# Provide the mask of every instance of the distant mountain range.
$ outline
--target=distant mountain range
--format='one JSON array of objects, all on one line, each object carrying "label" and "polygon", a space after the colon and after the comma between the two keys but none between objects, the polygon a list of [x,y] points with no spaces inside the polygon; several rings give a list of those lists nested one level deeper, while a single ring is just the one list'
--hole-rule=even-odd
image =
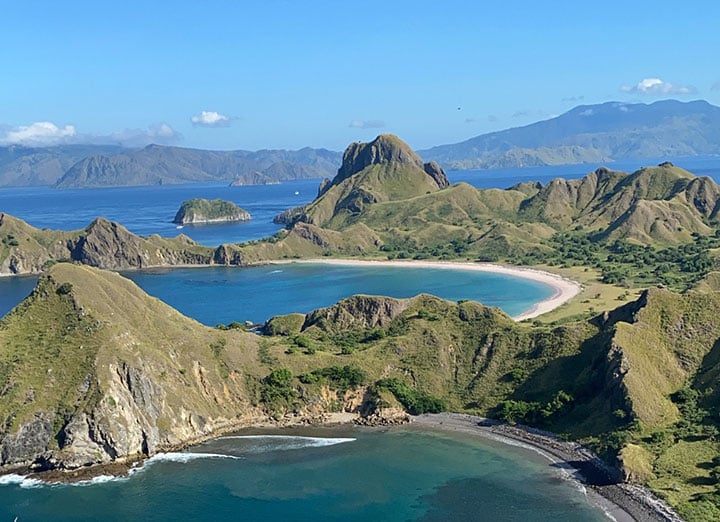
[{"label": "distant mountain range", "polygon": [[623,159],[649,158],[720,154],[720,108],[703,101],[682,102],[674,100],[663,100],[651,104],[610,102],[596,105],[579,106],[557,117],[525,126],[482,135],[454,144],[438,146],[418,152],[426,160],[434,160],[449,169],[498,168],[583,163],[597,163]]},{"label": "distant mountain range", "polygon": [[[613,102],[579,106],[557,117],[522,127],[481,135],[459,143],[439,146],[418,152],[426,161],[434,160],[447,169],[494,168],[587,163],[596,165],[614,160],[720,154],[720,108],[703,101],[685,102],[666,100],[650,104]],[[299,150],[213,151],[155,145],[150,145],[142,149],[129,149],[118,146],[73,145],[46,147],[0,146],[0,186],[36,186],[47,185],[65,188],[147,185],[223,181],[236,185],[265,184],[297,179],[333,177],[342,161],[341,153],[324,149],[303,148]]]},{"label": "distant mountain range", "polygon": [[53,185],[71,167],[79,161],[89,156],[105,154],[106,155],[122,152],[124,150],[121,146],[74,145],[43,147],[29,147],[13,145],[6,147],[0,147],[0,186],[41,186]]},{"label": "distant mountain range", "polygon": [[292,179],[331,177],[335,174],[342,158],[340,153],[322,149],[305,148],[295,151],[282,150],[238,151],[213,151],[155,145],[136,150],[113,146],[78,145],[39,148],[19,147],[0,147],[0,186],[33,186],[50,185],[60,188],[72,188],[147,185],[224,181],[240,184],[272,183]]}]

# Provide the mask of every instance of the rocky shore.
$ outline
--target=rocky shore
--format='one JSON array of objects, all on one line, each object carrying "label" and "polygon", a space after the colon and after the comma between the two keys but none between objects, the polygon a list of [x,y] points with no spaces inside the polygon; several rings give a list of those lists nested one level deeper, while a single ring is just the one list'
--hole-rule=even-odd
[{"label": "rocky shore", "polygon": [[550,460],[553,466],[573,471],[573,476],[588,488],[588,493],[595,496],[594,501],[603,508],[608,515],[618,522],[682,522],[682,518],[668,505],[643,486],[623,482],[618,471],[607,464],[591,451],[578,443],[563,441],[553,434],[522,426],[512,426],[485,418],[465,414],[443,413],[422,415],[412,418],[415,426],[424,429],[434,429],[467,433],[508,443],[519,443],[539,452]]}]

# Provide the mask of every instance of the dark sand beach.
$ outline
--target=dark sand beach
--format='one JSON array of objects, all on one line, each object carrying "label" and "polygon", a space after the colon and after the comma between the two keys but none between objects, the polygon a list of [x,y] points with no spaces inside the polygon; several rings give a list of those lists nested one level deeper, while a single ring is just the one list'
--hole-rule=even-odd
[{"label": "dark sand beach", "polygon": [[512,444],[525,446],[542,454],[555,466],[566,469],[585,486],[591,501],[600,506],[610,517],[618,522],[682,522],[682,518],[674,512],[670,506],[643,487],[618,481],[617,473],[589,450],[578,443],[564,441],[549,433],[524,427],[509,425],[481,417],[463,414],[442,413],[421,415],[413,418],[412,426],[418,429],[432,429],[470,434]]}]

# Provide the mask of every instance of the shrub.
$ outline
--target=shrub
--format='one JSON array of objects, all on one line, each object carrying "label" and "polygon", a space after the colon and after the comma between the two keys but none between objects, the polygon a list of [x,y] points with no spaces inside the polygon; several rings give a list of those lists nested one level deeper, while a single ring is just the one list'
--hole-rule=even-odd
[{"label": "shrub", "polygon": [[391,392],[409,413],[416,415],[427,413],[438,413],[446,410],[446,404],[442,399],[420,392],[398,379],[392,378],[378,381],[376,386],[386,389]]}]

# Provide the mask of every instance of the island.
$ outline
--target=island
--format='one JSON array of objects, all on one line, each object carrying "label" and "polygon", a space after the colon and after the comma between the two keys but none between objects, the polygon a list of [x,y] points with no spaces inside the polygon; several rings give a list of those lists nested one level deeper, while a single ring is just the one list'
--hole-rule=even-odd
[{"label": "island", "polygon": [[[606,494],[641,520],[679,520],[656,510],[665,504],[645,492],[644,485],[668,502],[688,521],[720,519],[720,393],[717,386],[720,365],[720,187],[710,177],[699,177],[668,162],[627,173],[599,167],[581,179],[519,184],[508,189],[477,189],[465,183],[451,184],[437,163],[426,162],[396,136],[382,135],[370,143],[350,144],[337,173],[312,202],[282,215],[285,228],[267,240],[209,248],[185,238],[138,237],[120,225],[100,218],[82,231],[41,231],[7,214],[0,214],[0,275],[44,272],[35,291],[0,323],[0,473],[54,471],[67,478],[97,465],[126,464],[247,426],[328,422],[339,417],[362,424],[386,424],[414,419],[477,432],[489,425],[494,432],[535,445],[582,471],[590,487],[618,486]],[[255,334],[231,324],[210,328],[181,315],[111,270],[175,265],[243,265],[311,259],[327,262],[460,263],[497,270],[532,266],[526,277],[546,271],[581,283],[577,297],[542,315],[511,318],[500,310],[469,301],[450,302],[423,294],[409,299],[357,295],[309,313],[273,317]],[[464,415],[427,421],[418,416],[442,412]],[[503,423],[499,428],[480,417]]]},{"label": "island", "polygon": [[184,201],[175,216],[172,222],[179,225],[192,224],[201,224],[235,222],[241,222],[250,220],[251,216],[248,212],[231,202],[219,199],[210,200],[199,198]]}]

